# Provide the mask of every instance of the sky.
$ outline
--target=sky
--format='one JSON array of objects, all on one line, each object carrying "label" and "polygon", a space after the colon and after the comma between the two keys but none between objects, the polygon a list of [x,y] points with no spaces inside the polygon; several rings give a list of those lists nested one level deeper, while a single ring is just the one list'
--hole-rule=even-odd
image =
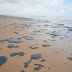
[{"label": "sky", "polygon": [[72,14],[72,0],[0,0],[0,15],[7,15],[22,16],[26,16],[27,14],[27,16],[31,15],[44,16],[68,16],[69,17],[70,16],[71,18]]}]

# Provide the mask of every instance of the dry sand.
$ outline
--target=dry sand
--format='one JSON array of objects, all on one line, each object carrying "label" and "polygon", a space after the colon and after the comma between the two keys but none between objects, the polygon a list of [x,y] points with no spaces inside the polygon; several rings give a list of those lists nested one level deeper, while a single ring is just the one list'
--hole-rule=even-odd
[{"label": "dry sand", "polygon": [[[21,18],[4,16],[0,16],[0,40],[5,39],[10,39],[8,38],[12,39],[10,38],[16,39],[18,38],[24,42],[18,43],[10,43],[7,41],[0,42],[0,56],[5,56],[7,57],[7,61],[2,65],[0,67],[0,72],[21,72],[23,70],[27,72],[72,72],[72,60],[68,59],[68,57],[71,57],[72,59],[72,31],[69,29],[72,29],[72,25],[70,21],[70,23],[55,23],[57,22],[52,23],[50,20],[50,22],[46,20],[47,21],[39,20],[40,19],[35,20],[30,18]],[[40,53],[42,57],[43,58],[35,59],[37,60],[33,59],[32,60],[26,68],[25,67],[25,63],[30,61],[31,59],[31,55],[34,54],[38,54]],[[22,56],[18,55],[17,55],[13,57],[10,56],[11,53],[16,53],[14,52],[20,53],[18,52],[23,52],[26,54]],[[20,46],[17,48],[8,48],[7,46],[11,44],[14,44],[16,46]],[[33,37],[34,40],[28,40],[23,38],[23,36],[26,36]],[[41,67],[41,69],[36,71],[33,69],[37,67]],[[31,49],[30,46],[36,47],[34,46],[39,47],[35,49]],[[44,66],[44,67],[39,66],[37,65],[33,65],[36,64],[40,64]],[[42,46],[45,45],[49,45],[51,46],[44,47]],[[42,59],[46,60],[43,62],[41,62]]]}]

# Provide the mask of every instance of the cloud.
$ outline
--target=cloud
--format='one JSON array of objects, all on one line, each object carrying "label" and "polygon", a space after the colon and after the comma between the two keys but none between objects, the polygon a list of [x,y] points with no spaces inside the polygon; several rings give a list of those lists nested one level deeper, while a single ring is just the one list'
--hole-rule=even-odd
[{"label": "cloud", "polygon": [[17,3],[21,1],[19,0],[0,0],[0,3],[8,3],[6,2],[11,3]]},{"label": "cloud", "polygon": [[63,15],[65,13],[66,15],[65,10],[66,12],[66,8],[70,8],[69,9],[70,12],[72,9],[70,6],[63,5],[64,1],[65,0],[0,0],[0,14],[4,14],[15,15]]}]

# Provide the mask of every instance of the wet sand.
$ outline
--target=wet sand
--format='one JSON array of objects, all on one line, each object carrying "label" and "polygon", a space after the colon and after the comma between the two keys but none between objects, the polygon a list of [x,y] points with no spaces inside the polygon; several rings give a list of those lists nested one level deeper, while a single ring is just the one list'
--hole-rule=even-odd
[{"label": "wet sand", "polygon": [[[29,72],[72,72],[72,58],[71,60],[72,56],[72,19],[67,19],[53,18],[49,18],[45,19],[44,17],[39,19],[37,18],[24,18],[12,17],[4,16],[0,16],[0,52],[0,57],[3,56],[5,56],[7,59],[5,63],[0,66],[0,72],[22,72],[20,71]],[[13,42],[9,42],[9,40],[3,41],[1,41],[1,40],[5,40],[3,39],[17,40],[15,39],[23,41],[19,43]],[[32,54],[33,55],[35,54],[40,54],[41,56],[40,58],[36,59],[31,59]],[[19,53],[22,52],[25,54],[23,56],[19,55],[16,55],[12,57],[11,58],[10,54],[15,53]],[[13,44],[15,46],[19,46],[16,48],[17,47],[12,47],[8,48],[8,45],[12,45]],[[37,68],[35,67],[40,67],[40,69],[36,70],[33,68]],[[28,66],[26,67],[25,68],[25,63],[26,63],[28,62]],[[30,60],[32,61],[30,62],[29,62]],[[42,65],[39,65],[40,64]]]}]

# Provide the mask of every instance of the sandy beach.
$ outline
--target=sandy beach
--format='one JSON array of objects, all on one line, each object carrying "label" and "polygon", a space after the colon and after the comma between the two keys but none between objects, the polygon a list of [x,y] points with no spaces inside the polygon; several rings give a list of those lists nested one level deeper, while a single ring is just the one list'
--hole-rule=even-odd
[{"label": "sandy beach", "polygon": [[23,17],[16,17],[0,15],[0,72],[72,72],[72,19],[68,18],[63,18],[45,17]]}]

